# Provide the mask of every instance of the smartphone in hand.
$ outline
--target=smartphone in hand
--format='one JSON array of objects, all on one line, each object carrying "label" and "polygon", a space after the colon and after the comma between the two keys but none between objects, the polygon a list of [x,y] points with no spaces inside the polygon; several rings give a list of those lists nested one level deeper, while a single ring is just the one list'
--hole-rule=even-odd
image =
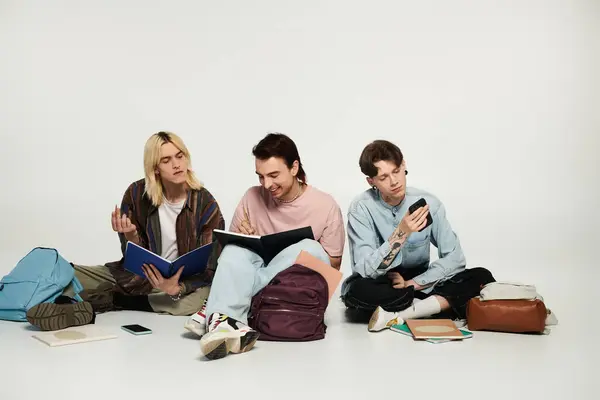
[{"label": "smartphone in hand", "polygon": [[[418,209],[427,205],[426,201],[424,198],[420,198],[417,202],[413,203],[409,208],[410,215],[411,214],[413,214]],[[427,221],[425,227],[418,232],[420,232],[426,228],[433,223],[433,219],[432,218],[430,210],[427,215]]]}]

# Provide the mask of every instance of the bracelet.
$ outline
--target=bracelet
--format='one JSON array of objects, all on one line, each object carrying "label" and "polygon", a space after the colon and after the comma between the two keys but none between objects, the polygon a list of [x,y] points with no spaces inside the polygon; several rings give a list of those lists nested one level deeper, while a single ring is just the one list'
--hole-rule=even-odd
[{"label": "bracelet", "polygon": [[183,290],[184,290],[183,286],[180,283],[179,287],[180,289],[177,295],[176,296],[170,295],[171,300],[175,301],[179,301],[181,298],[183,294]]}]

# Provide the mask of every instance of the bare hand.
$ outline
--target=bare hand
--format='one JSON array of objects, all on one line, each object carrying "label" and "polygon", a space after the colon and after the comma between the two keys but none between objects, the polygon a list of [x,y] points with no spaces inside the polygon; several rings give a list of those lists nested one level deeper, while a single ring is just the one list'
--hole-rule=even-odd
[{"label": "bare hand", "polygon": [[122,214],[119,208],[115,205],[115,209],[112,213],[111,224],[112,222],[112,229],[116,232],[124,234],[127,240],[137,242],[137,227],[134,225],[126,214]]},{"label": "bare hand", "polygon": [[255,235],[257,234],[257,230],[251,224],[248,211],[244,208],[244,220],[242,220],[240,228],[241,233],[248,235]]},{"label": "bare hand", "polygon": [[402,277],[400,273],[393,271],[392,272],[388,272],[387,276],[392,282],[392,284],[393,288],[398,289],[405,288],[406,283],[405,282],[404,278]]},{"label": "bare hand", "polygon": [[414,290],[422,290],[424,287],[418,284],[413,280],[412,279],[405,282],[405,287],[408,287],[413,286],[414,288]]},{"label": "bare hand", "polygon": [[401,231],[408,235],[414,232],[418,232],[426,226],[427,221],[427,217],[429,213],[429,205],[424,206],[426,207],[421,207],[411,214],[410,215],[410,211],[408,211],[396,229]]},{"label": "bare hand", "polygon": [[184,267],[179,268],[175,275],[166,280],[153,264],[144,264],[142,267],[144,273],[151,284],[153,288],[161,290],[163,292],[173,296],[177,295],[181,289],[179,282],[180,277]]}]

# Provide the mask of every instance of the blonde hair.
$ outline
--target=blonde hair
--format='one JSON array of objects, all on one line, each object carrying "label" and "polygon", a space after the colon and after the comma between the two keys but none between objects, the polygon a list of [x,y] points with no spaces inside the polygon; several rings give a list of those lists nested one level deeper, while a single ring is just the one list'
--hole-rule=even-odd
[{"label": "blonde hair", "polygon": [[195,175],[191,168],[191,157],[189,152],[182,139],[175,134],[170,132],[163,132],[161,131],[151,136],[147,141],[144,148],[145,193],[148,195],[153,205],[159,207],[163,201],[163,195],[164,189],[161,180],[157,176],[156,169],[160,162],[161,156],[161,146],[167,143],[171,143],[182,152],[188,163],[188,168],[186,182],[189,188],[195,190],[200,190],[202,185]]}]

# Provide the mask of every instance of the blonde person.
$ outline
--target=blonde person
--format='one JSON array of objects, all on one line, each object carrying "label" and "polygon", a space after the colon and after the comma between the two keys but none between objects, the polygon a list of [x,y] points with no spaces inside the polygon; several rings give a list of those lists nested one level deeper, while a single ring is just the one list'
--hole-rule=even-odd
[{"label": "blonde person", "polygon": [[[116,206],[111,215],[112,228],[118,235],[123,255],[128,241],[135,243],[169,260],[173,260],[179,256],[212,241],[212,232],[214,228],[224,229],[224,220],[217,202],[208,190],[201,185],[191,168],[190,153],[181,138],[170,132],[160,132],[153,135],[147,140],[144,151],[144,162],[145,178],[132,183],[126,190],[120,208]],[[67,302],[63,304],[44,303],[31,309],[27,314],[29,322],[45,330],[63,329],[68,326],[87,324],[93,320],[95,312],[103,312],[115,310],[135,310],[180,315],[191,315],[201,307],[208,295],[217,260],[221,250],[216,242],[206,270],[203,274],[180,279],[180,271],[170,278],[163,277],[152,264],[144,268],[146,276],[142,278],[123,269],[123,259],[100,266],[88,266],[74,265],[76,276],[84,287],[82,294],[85,303]],[[73,294],[68,287],[64,295]]]}]

